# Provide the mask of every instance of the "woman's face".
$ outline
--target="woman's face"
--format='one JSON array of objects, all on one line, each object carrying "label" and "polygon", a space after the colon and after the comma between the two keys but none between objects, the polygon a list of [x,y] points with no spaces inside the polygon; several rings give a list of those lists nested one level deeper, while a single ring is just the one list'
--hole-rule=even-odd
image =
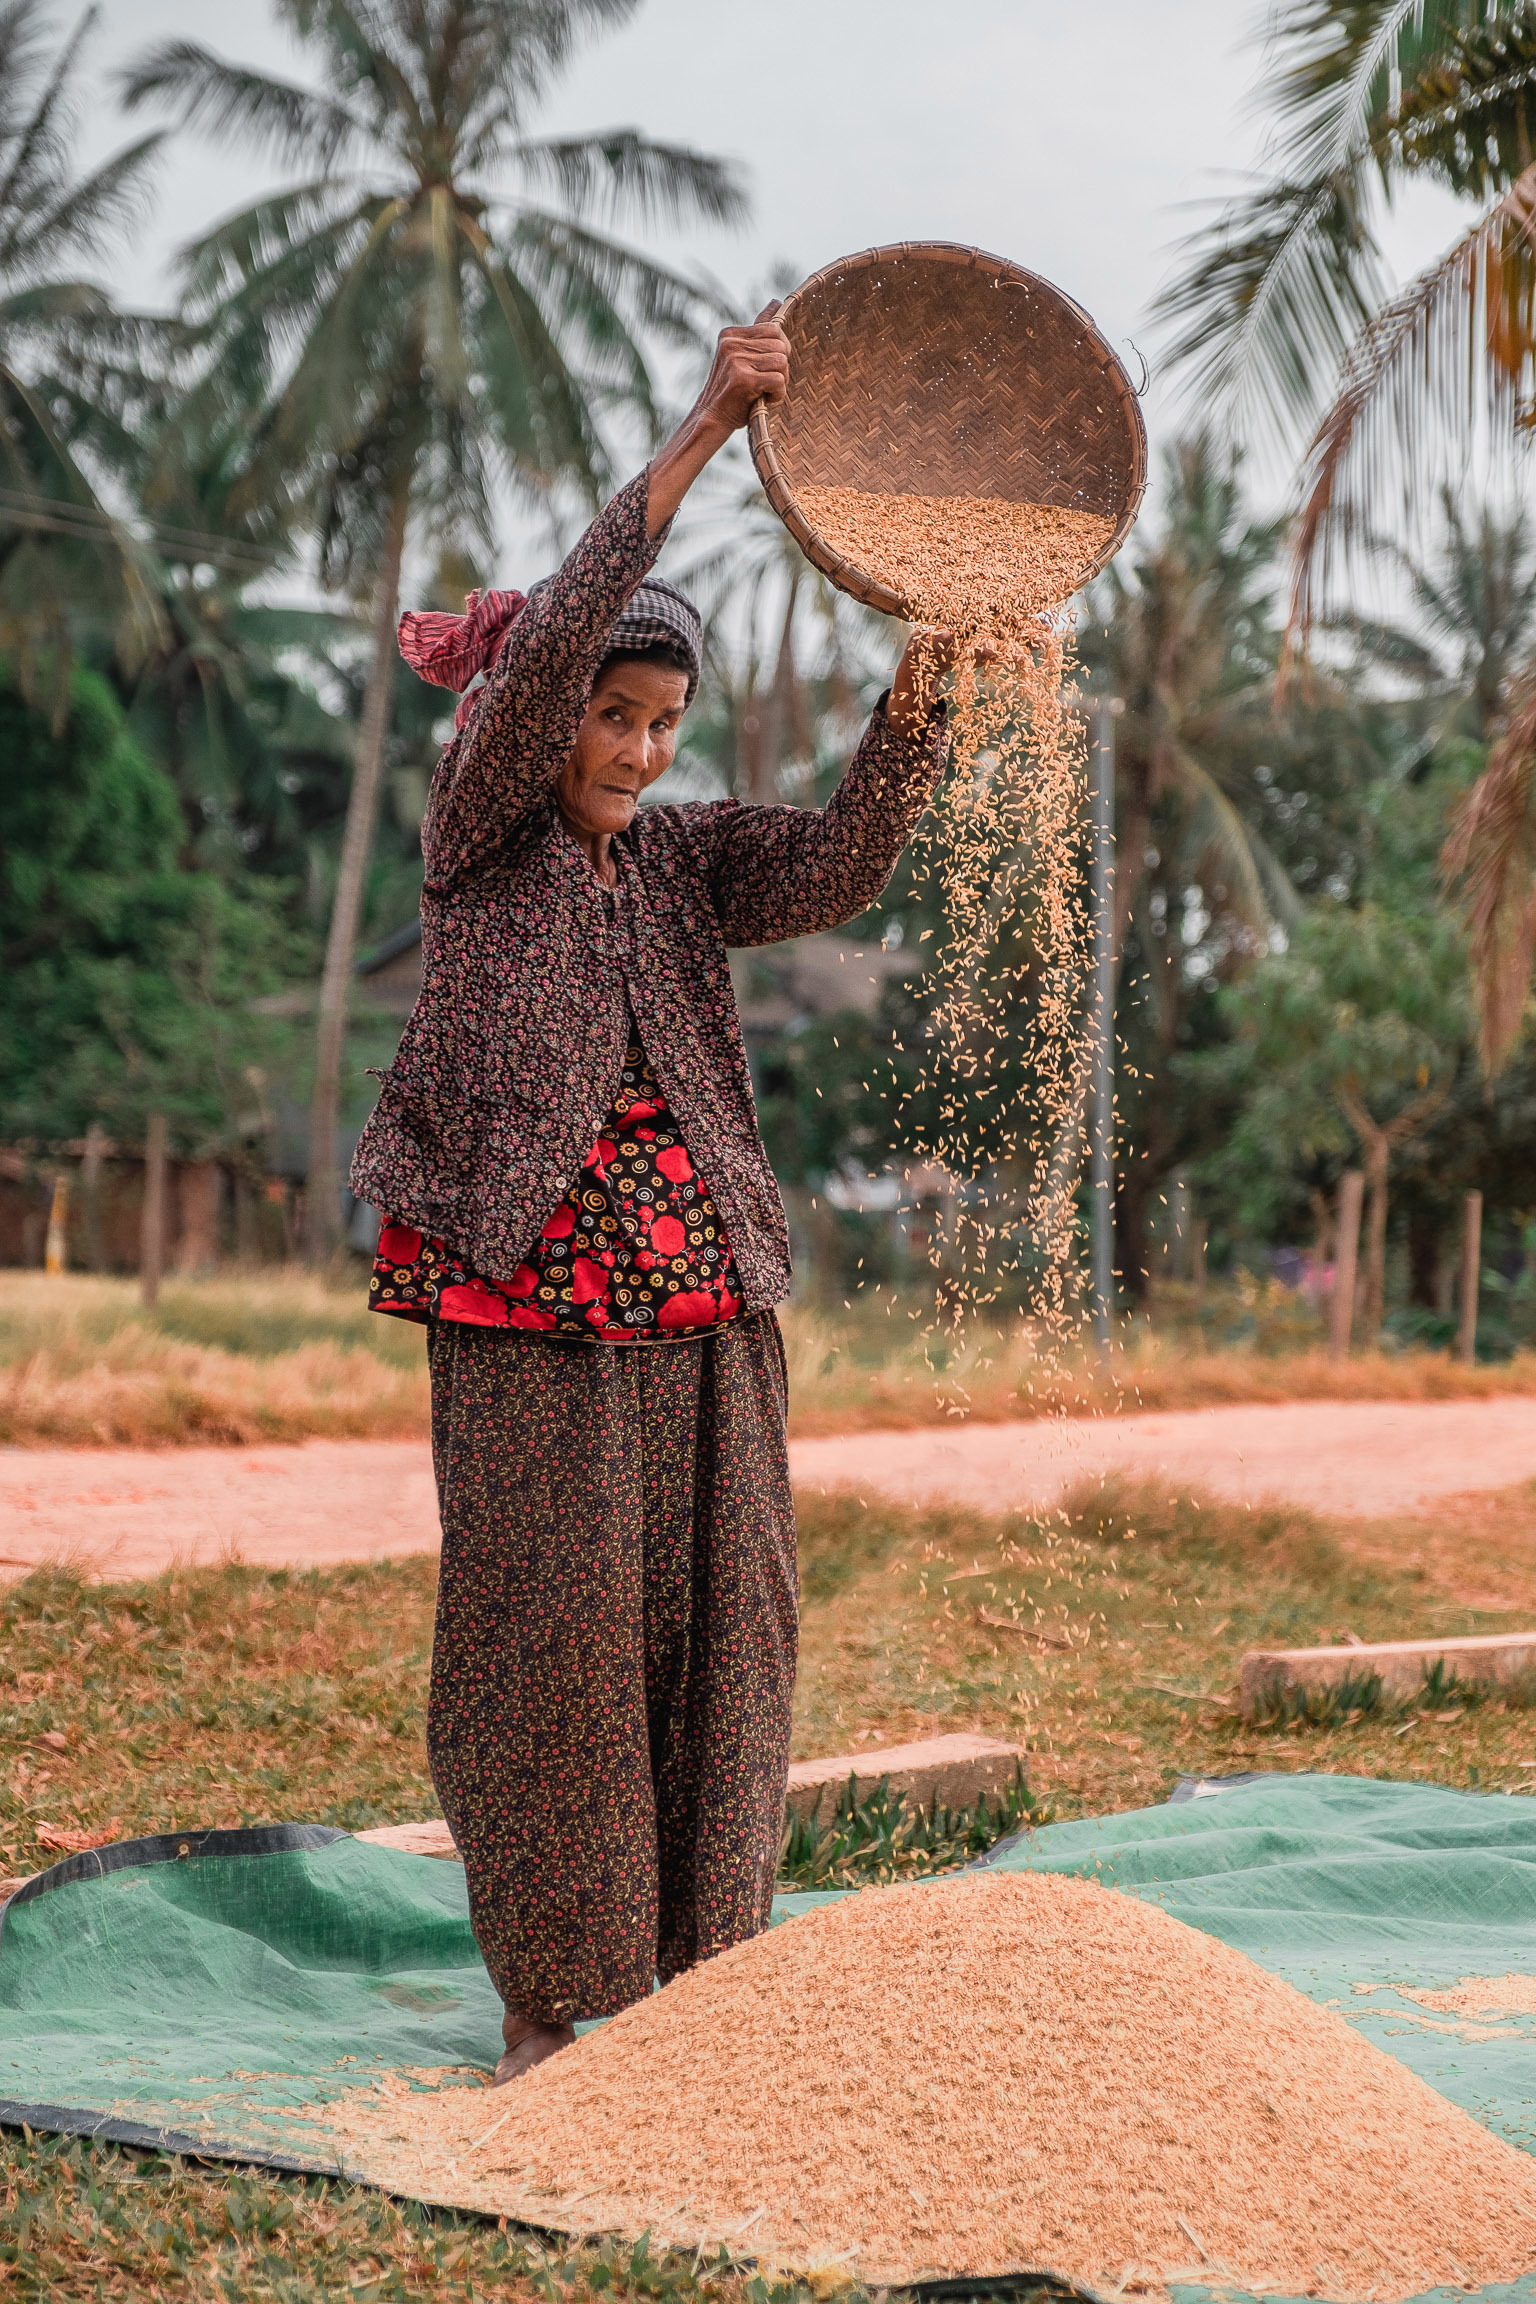
[{"label": "woman's face", "polygon": [[598,677],[571,753],[556,783],[557,800],[564,819],[576,834],[613,836],[626,830],[633,819],[640,794],[672,764],[688,684],[685,672],[662,664],[626,660],[610,667]]}]

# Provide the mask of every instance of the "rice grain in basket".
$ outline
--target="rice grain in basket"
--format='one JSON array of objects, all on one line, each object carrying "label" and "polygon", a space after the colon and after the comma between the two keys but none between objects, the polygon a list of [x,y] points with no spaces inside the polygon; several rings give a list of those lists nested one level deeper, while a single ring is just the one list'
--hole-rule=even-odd
[{"label": "rice grain in basket", "polygon": [[362,2093],[327,2109],[349,2167],[383,2184],[565,2230],[614,2230],[690,2246],[723,2239],[777,2265],[842,2264],[873,2282],[1030,2264],[1109,2284],[1212,2274],[1344,2299],[1403,2297],[1454,2278],[1511,2279],[1536,2267],[1536,2162],[1493,2136],[1349,2027],[1235,1951],[1136,1899],[1073,1878],[991,1875],[852,1895],[710,1960],[500,2092]]},{"label": "rice grain in basket", "polygon": [[1076,509],[991,498],[880,494],[847,487],[802,486],[797,499],[803,512],[839,552],[900,595],[918,620],[959,630],[978,640],[1021,640],[1038,613],[1069,598],[1112,535],[1116,523],[1105,516]]}]

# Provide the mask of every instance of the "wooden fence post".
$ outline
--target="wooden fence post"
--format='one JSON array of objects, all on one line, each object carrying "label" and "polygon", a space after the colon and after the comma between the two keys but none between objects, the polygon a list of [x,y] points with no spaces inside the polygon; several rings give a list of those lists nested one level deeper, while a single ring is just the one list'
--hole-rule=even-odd
[{"label": "wooden fence post", "polygon": [[1353,1170],[1345,1172],[1339,1190],[1335,1266],[1330,1328],[1330,1357],[1336,1360],[1348,1357],[1353,1319],[1364,1179],[1361,1171]]},{"label": "wooden fence post", "polygon": [[105,1128],[98,1118],[92,1121],[87,1131],[81,1173],[86,1256],[87,1267],[93,1272],[101,1272],[105,1266],[102,1200],[102,1181],[106,1142]]},{"label": "wooden fence post", "polygon": [[1461,1360],[1469,1365],[1475,1362],[1476,1336],[1480,1279],[1480,1250],[1483,1198],[1480,1191],[1470,1191],[1465,1195],[1461,1273],[1461,1293],[1458,1349]]},{"label": "wooden fence post", "polygon": [[54,1178],[45,1247],[45,1271],[51,1276],[62,1276],[68,1269],[67,1234],[69,1184],[67,1176],[60,1174]]},{"label": "wooden fence post", "polygon": [[219,1207],[222,1179],[218,1163],[209,1160],[185,1163],[179,1170],[180,1238],[176,1267],[180,1275],[193,1276],[212,1270],[218,1261]]},{"label": "wooden fence post", "polygon": [[142,1304],[152,1308],[157,1300],[164,1256],[167,1166],[167,1123],[163,1113],[149,1116],[146,1137],[144,1184],[140,1231],[140,1292]]}]

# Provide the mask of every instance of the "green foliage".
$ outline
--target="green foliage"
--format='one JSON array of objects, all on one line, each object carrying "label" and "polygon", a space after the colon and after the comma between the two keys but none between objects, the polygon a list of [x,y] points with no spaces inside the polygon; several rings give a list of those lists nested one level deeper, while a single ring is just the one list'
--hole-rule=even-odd
[{"label": "green foliage", "polygon": [[[1187,244],[1183,267],[1158,298],[1159,315],[1172,330],[1171,359],[1184,368],[1202,406],[1223,403],[1284,448],[1300,447],[1317,418],[1352,345],[1386,305],[1392,280],[1379,237],[1384,208],[1409,180],[1421,175],[1480,206],[1501,195],[1529,165],[1532,147],[1531,58],[1536,52],[1536,12],[1523,0],[1304,0],[1263,26],[1263,91],[1276,130],[1268,151],[1268,181],[1225,205]],[[1494,298],[1499,325],[1522,327],[1518,292],[1507,280]],[[1430,364],[1421,362],[1423,396],[1440,413],[1445,408]],[[1465,382],[1481,382],[1475,361]]]},{"label": "green foliage", "polygon": [[83,608],[118,622],[126,640],[142,643],[155,624],[153,601],[129,540],[103,507],[68,442],[71,374],[84,346],[119,327],[108,297],[77,279],[60,278],[58,266],[97,253],[134,212],[161,137],[144,137],[81,178],[73,174],[71,153],[81,51],[96,12],[83,14],[71,33],[55,47],[53,12],[40,0],[12,0],[0,12],[0,491],[0,648],[12,659],[28,693],[46,694],[56,714],[64,708],[73,635]]},{"label": "green foliage", "polygon": [[[439,537],[493,539],[492,493],[503,474],[537,493],[573,480],[593,503],[612,468],[600,427],[607,409],[626,406],[654,426],[656,411],[643,339],[690,342],[708,300],[699,287],[612,237],[597,223],[658,216],[739,221],[744,197],[728,165],[633,133],[538,139],[525,122],[569,57],[588,11],[569,0],[537,11],[489,9],[460,0],[431,11],[393,6],[366,17],[287,0],[282,12],[318,67],[324,94],[230,63],[190,40],[168,40],[142,55],[122,80],[125,105],[169,107],[185,125],[274,152],[296,187],[274,192],[203,237],[186,257],[186,309],[206,349],[198,397],[217,401],[228,377],[273,379],[274,397],[247,487],[250,501],[308,493],[327,576],[362,592],[382,560],[386,528],[406,497]],[[610,0],[600,18],[621,23],[633,7]]]},{"label": "green foliage", "polygon": [[238,1129],[248,1065],[273,1059],[276,1031],[250,1015],[252,997],[276,987],[296,957],[270,892],[252,882],[235,894],[210,875],[181,869],[182,813],[174,787],[133,742],[111,690],[95,675],[78,669],[71,680],[69,718],[58,733],[10,686],[0,686],[0,749],[8,765],[0,794],[0,941],[10,1006],[10,1025],[0,1046],[0,1092],[8,1134],[52,1140],[79,1135],[94,1118],[133,1139],[150,1109],[166,1112],[181,1145],[200,1148]]},{"label": "green foliage", "polygon": [[1261,1237],[1273,1237],[1295,1213],[1306,1182],[1337,1171],[1359,1143],[1346,1101],[1353,1095],[1379,1125],[1388,1125],[1433,1088],[1448,1091],[1472,1055],[1463,952],[1454,924],[1443,914],[1400,911],[1371,903],[1354,908],[1328,903],[1313,909],[1283,952],[1272,955],[1224,996],[1235,1042],[1207,1067],[1240,1095],[1242,1104],[1229,1140],[1217,1158],[1220,1173],[1238,1195],[1242,1222]]}]

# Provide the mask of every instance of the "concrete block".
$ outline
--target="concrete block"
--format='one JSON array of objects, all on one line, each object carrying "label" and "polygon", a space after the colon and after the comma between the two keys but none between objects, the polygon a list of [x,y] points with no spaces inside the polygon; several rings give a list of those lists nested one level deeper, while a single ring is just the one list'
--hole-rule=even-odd
[{"label": "concrete block", "polygon": [[459,1853],[444,1819],[436,1818],[389,1827],[373,1828],[353,1835],[359,1840],[409,1853],[459,1861]]},{"label": "concrete block", "polygon": [[936,1797],[951,1808],[973,1806],[984,1791],[991,1801],[1011,1788],[1024,1766],[1024,1753],[1004,1742],[969,1734],[952,1734],[891,1748],[871,1744],[854,1753],[793,1763],[788,1774],[787,1807],[799,1817],[809,1818],[820,1798],[819,1816],[825,1823],[833,1816],[851,1775],[856,1780],[860,1799],[873,1792],[883,1777],[910,1800],[928,1806]]},{"label": "concrete block", "polygon": [[1348,1681],[1379,1677],[1384,1700],[1409,1705],[1422,1692],[1426,1677],[1440,1663],[1445,1680],[1480,1688],[1501,1688],[1536,1682],[1536,1632],[1487,1635],[1445,1640],[1362,1643],[1336,1647],[1250,1652],[1243,1657],[1240,1675],[1240,1711],[1251,1719],[1291,1692],[1336,1688]]}]

